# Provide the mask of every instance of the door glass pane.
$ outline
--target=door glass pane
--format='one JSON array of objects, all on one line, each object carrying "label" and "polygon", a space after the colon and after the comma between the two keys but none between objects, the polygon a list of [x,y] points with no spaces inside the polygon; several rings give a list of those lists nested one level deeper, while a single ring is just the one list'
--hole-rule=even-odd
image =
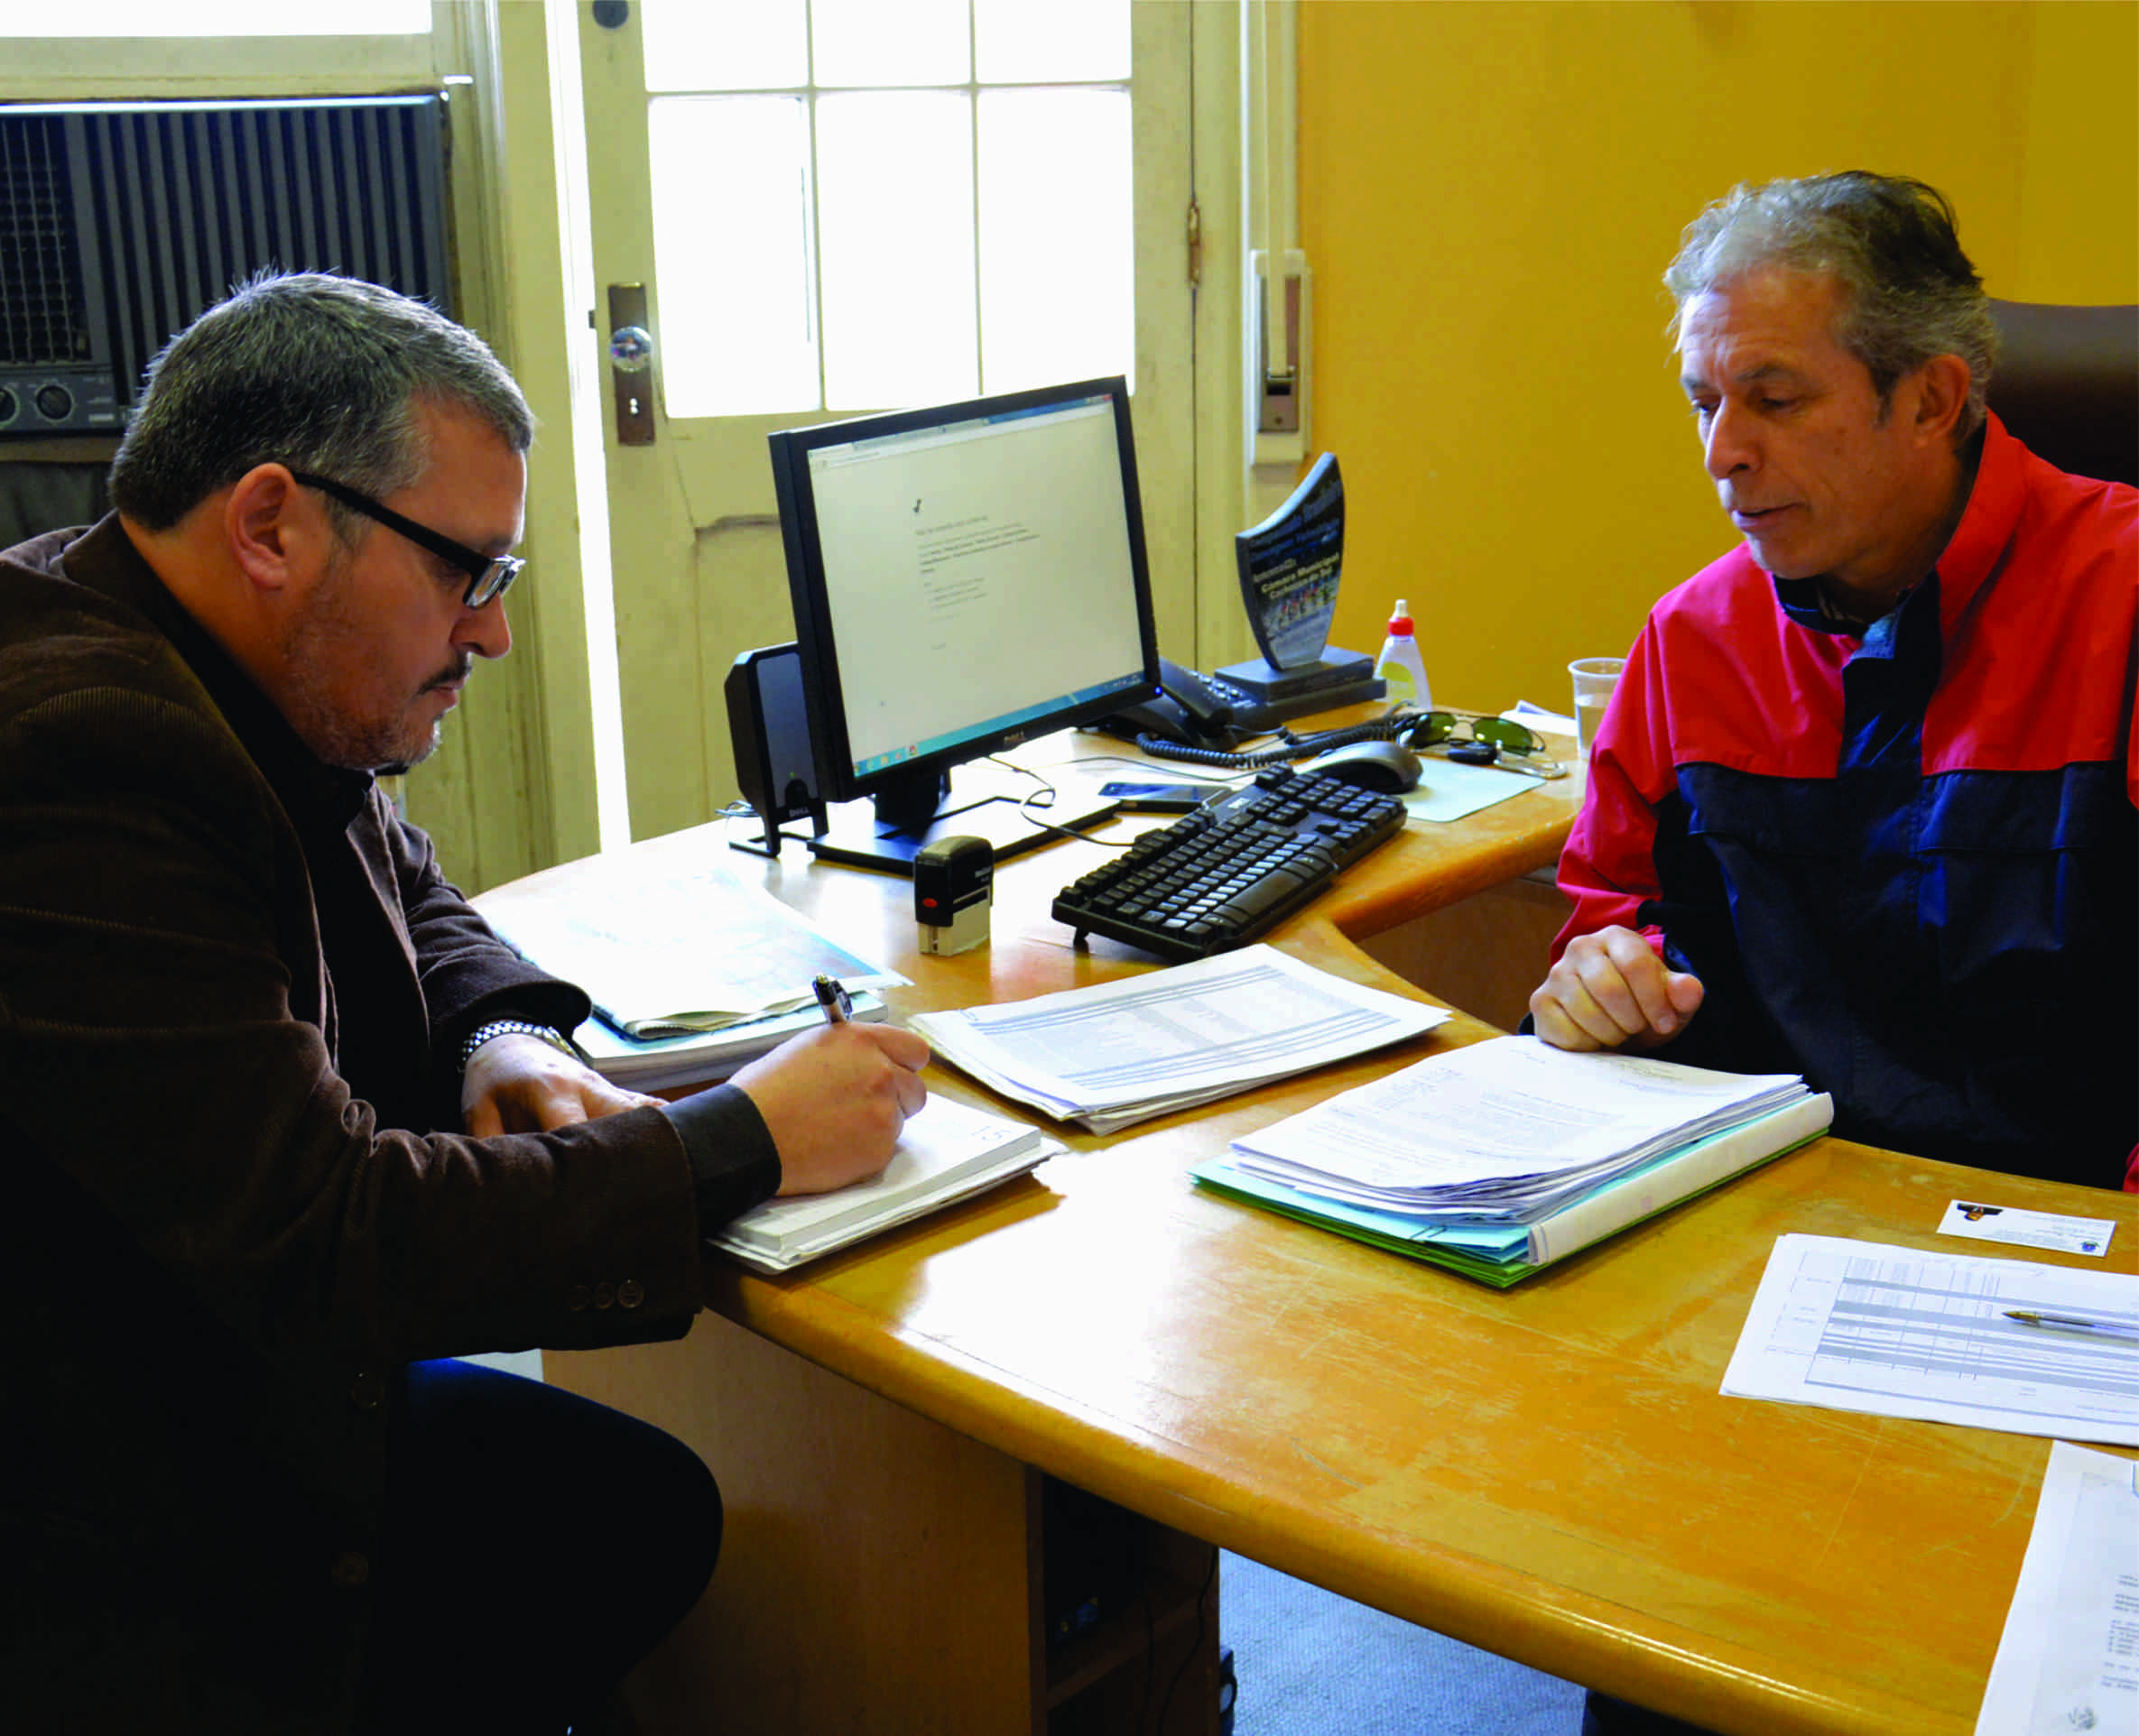
[{"label": "door glass pane", "polygon": [[799,88],[808,82],[808,39],[803,0],[644,0],[641,15],[646,88],[650,91]]},{"label": "door glass pane", "polygon": [[1067,5],[1042,5],[1033,0],[974,0],[974,31],[977,78],[987,83],[1051,83],[1096,80],[1127,80],[1131,68],[1130,0],[1078,0]]},{"label": "door glass pane", "polygon": [[818,161],[826,403],[831,409],[889,408],[971,395],[977,390],[971,107],[966,94],[944,92],[871,93],[821,96],[818,105]]},{"label": "door glass pane", "polygon": [[970,36],[966,0],[810,0],[815,83],[821,87],[875,87],[959,84],[968,81],[970,64]]},{"label": "door glass pane", "polygon": [[[885,408],[1097,374],[1134,373],[1133,199],[1128,73],[1130,0],[643,0],[647,88],[702,94],[653,98],[655,217],[666,408],[675,416]],[[792,91],[795,97],[719,97],[715,93]],[[971,94],[977,56],[983,87]]]},{"label": "door glass pane", "polygon": [[818,393],[808,228],[808,138],[803,101],[797,97],[663,97],[649,104],[649,130],[653,221],[663,351],[658,365],[670,417],[767,412],[816,407]]},{"label": "door glass pane", "polygon": [[979,242],[983,390],[990,393],[1096,375],[1134,373],[1134,275],[1130,104],[1126,91],[1097,89],[983,91],[979,97]]}]

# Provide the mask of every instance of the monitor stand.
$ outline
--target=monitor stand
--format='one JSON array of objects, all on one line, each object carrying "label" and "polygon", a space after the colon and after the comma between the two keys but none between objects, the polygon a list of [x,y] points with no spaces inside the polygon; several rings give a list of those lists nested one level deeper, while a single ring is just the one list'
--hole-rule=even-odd
[{"label": "monitor stand", "polygon": [[1058,789],[1056,805],[1023,809],[1024,797],[1041,790],[1032,779],[982,761],[958,768],[954,789],[938,773],[928,773],[926,781],[884,796],[829,806],[825,833],[808,840],[810,850],[820,859],[911,877],[914,855],[929,843],[952,836],[978,836],[989,841],[997,861],[1058,841],[1060,835],[1047,826],[1081,829],[1111,817],[1119,810],[1116,801],[1097,798],[1060,800],[1070,793]]}]

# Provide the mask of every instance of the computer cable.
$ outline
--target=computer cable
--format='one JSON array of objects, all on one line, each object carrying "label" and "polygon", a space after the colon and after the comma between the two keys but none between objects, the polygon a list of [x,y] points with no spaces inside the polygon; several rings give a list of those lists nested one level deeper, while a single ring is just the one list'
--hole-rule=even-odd
[{"label": "computer cable", "polygon": [[1051,806],[1059,792],[1055,786],[1037,771],[992,754],[985,756],[987,762],[1034,780],[1037,787],[1021,799],[1018,810],[1020,819],[1059,836],[1114,849],[1128,849],[1134,840],[1118,842],[1100,838],[1088,833],[1055,824],[1032,809],[1035,802]]},{"label": "computer cable", "polygon": [[[1196,1599],[1197,1621],[1195,1634],[1190,1651],[1175,1672],[1159,1705],[1157,1720],[1153,1727],[1157,1732],[1167,1729],[1166,1719],[1174,1697],[1191,1665],[1198,1659],[1204,1643],[1209,1595],[1218,1574],[1219,1552],[1213,1547],[1206,1575]],[[1148,1671],[1149,1653],[1147,1649],[1147,1679],[1146,1704],[1149,1704]]]},{"label": "computer cable", "polygon": [[[1094,753],[1071,756],[1048,762],[1048,768],[1067,767],[1086,771],[1100,766],[1117,766],[1132,771],[1150,771],[1145,760],[1125,754],[1113,753]],[[1222,776],[1206,777],[1185,773],[1184,780],[1208,787],[1214,794],[1237,788],[1238,779]],[[1011,768],[1034,775],[1032,768],[1014,766]]]},{"label": "computer cable", "polygon": [[1282,726],[1275,733],[1280,739],[1276,745],[1256,750],[1232,751],[1185,746],[1148,733],[1136,737],[1137,747],[1150,757],[1230,769],[1252,769],[1314,756],[1341,746],[1366,741],[1403,739],[1416,722],[1419,715],[1401,707],[1378,719],[1299,736]]},{"label": "computer cable", "polygon": [[[1232,752],[1187,746],[1148,734],[1138,735],[1136,745],[1150,757],[1233,769],[1250,769],[1310,757],[1359,741],[1400,740],[1421,753],[1438,752],[1460,763],[1497,768],[1545,780],[1567,776],[1565,766],[1542,755],[1543,741],[1523,725],[1487,715],[1470,716],[1439,710],[1421,712],[1400,706],[1380,719],[1299,737],[1281,726],[1278,744],[1268,748]],[[1468,736],[1454,736],[1453,726],[1467,723],[1473,733]]]}]

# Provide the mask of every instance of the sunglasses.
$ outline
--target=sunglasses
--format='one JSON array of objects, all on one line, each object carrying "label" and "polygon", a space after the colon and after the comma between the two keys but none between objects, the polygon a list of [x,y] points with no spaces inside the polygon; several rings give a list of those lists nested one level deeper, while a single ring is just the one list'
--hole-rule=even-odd
[{"label": "sunglasses", "polygon": [[1449,712],[1436,710],[1416,715],[1406,733],[1409,744],[1420,752],[1445,743],[1448,757],[1457,762],[1482,765],[1505,764],[1506,768],[1549,779],[1565,774],[1563,767],[1543,756],[1547,743],[1523,725],[1497,716],[1461,716]]},{"label": "sunglasses", "polygon": [[[1460,716],[1449,712],[1436,710],[1420,714],[1410,728],[1410,741],[1414,749],[1445,742],[1486,743],[1504,752],[1527,754],[1542,753],[1547,743],[1523,724],[1495,716]],[[1458,726],[1468,730],[1468,735],[1457,735]]]},{"label": "sunglasses", "polygon": [[320,476],[293,470],[290,474],[297,483],[331,496],[359,513],[392,530],[469,575],[462,603],[468,609],[479,609],[505,593],[526,565],[523,559],[511,556],[494,556],[477,550],[396,512],[358,491]]}]

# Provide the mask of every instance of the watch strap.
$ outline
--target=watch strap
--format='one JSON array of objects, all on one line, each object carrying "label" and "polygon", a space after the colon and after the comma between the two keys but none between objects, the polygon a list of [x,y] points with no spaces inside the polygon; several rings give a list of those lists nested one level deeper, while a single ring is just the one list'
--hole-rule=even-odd
[{"label": "watch strap", "polygon": [[458,1061],[458,1069],[463,1075],[477,1051],[487,1043],[504,1036],[518,1034],[538,1038],[561,1052],[577,1057],[577,1053],[568,1040],[553,1028],[532,1021],[513,1019],[501,1019],[486,1022],[471,1031],[459,1048]]}]

